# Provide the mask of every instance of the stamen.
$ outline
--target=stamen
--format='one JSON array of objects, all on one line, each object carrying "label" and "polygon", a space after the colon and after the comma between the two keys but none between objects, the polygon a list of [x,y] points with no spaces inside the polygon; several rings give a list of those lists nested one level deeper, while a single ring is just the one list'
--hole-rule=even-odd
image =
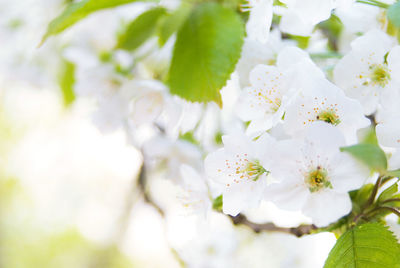
[{"label": "stamen", "polygon": [[317,168],[311,171],[307,174],[305,178],[305,182],[307,185],[311,193],[319,191],[324,188],[332,188],[332,186],[329,180],[326,169],[322,168],[321,166],[317,166]]}]

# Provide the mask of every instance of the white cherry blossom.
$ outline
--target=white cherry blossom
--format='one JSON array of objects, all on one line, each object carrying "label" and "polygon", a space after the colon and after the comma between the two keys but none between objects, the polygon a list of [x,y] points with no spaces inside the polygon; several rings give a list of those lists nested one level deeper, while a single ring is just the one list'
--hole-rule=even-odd
[{"label": "white cherry blossom", "polygon": [[250,73],[250,80],[251,86],[244,89],[238,99],[236,112],[239,118],[245,121],[251,121],[247,129],[247,134],[252,135],[257,135],[271,128],[281,121],[287,107],[299,89],[309,87],[311,83],[314,79],[324,77],[323,73],[315,66],[305,52],[295,47],[286,47],[279,53],[277,61],[277,66],[257,65]]},{"label": "white cherry blossom", "polygon": [[357,101],[346,97],[343,91],[327,80],[323,78],[321,79],[315,79],[313,85],[302,90],[298,94],[291,104],[287,107],[283,126],[284,126],[287,133],[294,136],[300,134],[307,127],[311,124],[318,121],[323,121],[335,126],[345,135],[346,139],[349,143],[357,143],[357,130],[365,127],[369,125],[370,121],[364,116],[361,104]]},{"label": "white cherry blossom", "polygon": [[277,9],[277,11],[282,17],[280,23],[280,27],[281,31],[291,34],[296,35],[307,36],[311,35],[313,29],[316,24],[327,19],[331,16],[331,12],[336,6],[336,1],[332,0],[321,0],[317,1],[313,0],[281,0],[281,2],[285,4],[286,8],[281,9]]},{"label": "white cherry blossom", "polygon": [[376,111],[382,92],[393,87],[399,87],[400,83],[400,46],[392,47],[393,40],[384,33],[378,30],[373,30],[356,39],[352,44],[352,50],[339,61],[334,70],[334,80],[336,84],[344,90],[347,96],[359,100],[363,106],[365,114],[369,115]]},{"label": "white cherry blossom", "polygon": [[179,197],[181,203],[186,210],[191,214],[206,216],[211,209],[211,202],[205,178],[198,172],[190,166],[186,164],[182,164],[180,168],[180,173],[182,180],[181,186],[183,190]]},{"label": "white cherry blossom", "polygon": [[268,39],[271,25],[272,21],[273,11],[272,7],[273,5],[273,0],[248,0],[246,4],[242,6],[242,11],[250,11],[249,18],[246,25],[246,31],[249,38],[253,40],[256,40],[262,43],[266,43]]},{"label": "white cherry blossom", "polygon": [[228,136],[222,136],[224,147],[208,155],[205,160],[205,168],[206,174],[211,180],[220,184],[223,188],[222,192],[223,196],[223,212],[235,216],[240,212],[247,208],[256,207],[261,199],[265,188],[267,184],[268,162],[264,158],[265,151],[273,145],[273,139],[267,134],[265,134],[255,141],[251,140],[243,134],[236,134]]},{"label": "white cherry blossom", "polygon": [[391,90],[387,90],[382,94],[381,99],[381,105],[377,113],[376,119],[377,121],[376,132],[378,140],[380,144],[387,147],[400,148],[400,109],[399,105],[400,99],[400,91],[396,88],[392,88]]},{"label": "white cherry blossom", "polygon": [[326,225],[349,213],[352,206],[348,192],[361,186],[367,177],[368,171],[349,155],[340,151],[339,148],[346,145],[345,139],[338,129],[331,125],[324,122],[316,122],[308,128],[306,138],[279,141],[270,153],[274,161],[271,165],[271,176],[281,181],[270,185],[266,191],[266,199],[273,201],[280,208],[291,210],[301,210],[305,215],[310,217],[316,225],[321,226]]}]

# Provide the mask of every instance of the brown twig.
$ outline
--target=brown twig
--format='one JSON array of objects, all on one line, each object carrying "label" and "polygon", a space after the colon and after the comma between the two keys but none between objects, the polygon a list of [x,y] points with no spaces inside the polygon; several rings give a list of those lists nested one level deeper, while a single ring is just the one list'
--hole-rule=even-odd
[{"label": "brown twig", "polygon": [[149,193],[147,188],[147,184],[146,171],[145,163],[143,160],[143,162],[139,176],[138,183],[138,187],[143,196],[143,200],[147,203],[155,208],[161,216],[164,216],[164,212],[162,208],[155,202]]},{"label": "brown twig", "polygon": [[244,225],[248,227],[257,233],[264,231],[271,232],[280,232],[294,235],[298,237],[300,237],[304,235],[311,234],[314,230],[318,229],[317,226],[313,225],[301,225],[297,227],[289,228],[279,227],[272,223],[268,223],[260,224],[249,221],[243,214],[239,214],[235,217],[231,216],[230,217],[234,225]]}]

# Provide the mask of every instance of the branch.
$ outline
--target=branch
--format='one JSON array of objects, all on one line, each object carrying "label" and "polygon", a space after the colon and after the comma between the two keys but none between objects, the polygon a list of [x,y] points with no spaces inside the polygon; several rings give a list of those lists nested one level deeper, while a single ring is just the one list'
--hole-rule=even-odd
[{"label": "branch", "polygon": [[[147,187],[147,178],[146,173],[145,162],[143,159],[143,163],[140,172],[138,182],[138,187],[143,196],[144,201],[155,208],[159,213],[162,217],[165,214],[161,207],[155,202],[149,193]],[[145,155],[143,154],[142,154],[143,156]]]},{"label": "branch", "polygon": [[231,216],[230,217],[234,225],[243,225],[247,226],[254,231],[254,232],[259,233],[263,231],[272,232],[280,232],[295,235],[296,237],[300,237],[304,235],[311,234],[313,231],[318,229],[318,227],[314,225],[301,225],[297,227],[289,228],[279,227],[274,224],[275,223],[269,223],[259,224],[249,221],[243,214],[239,214],[235,217]]}]

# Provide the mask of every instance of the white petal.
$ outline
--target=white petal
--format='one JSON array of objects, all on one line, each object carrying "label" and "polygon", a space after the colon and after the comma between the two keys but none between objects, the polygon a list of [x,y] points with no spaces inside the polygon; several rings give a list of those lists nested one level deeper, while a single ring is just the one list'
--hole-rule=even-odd
[{"label": "white petal", "polygon": [[344,193],[361,187],[365,182],[369,174],[369,170],[362,164],[357,161],[346,153],[341,152],[336,155],[330,162],[332,169],[328,171],[329,173],[330,181],[332,184],[334,191]]},{"label": "white petal", "polygon": [[313,222],[318,226],[325,226],[337,220],[341,217],[344,216],[350,212],[352,207],[351,201],[349,195],[346,193],[337,193],[332,191],[326,190],[328,191],[322,191],[311,194],[307,200],[302,210],[304,214],[312,218]]}]

